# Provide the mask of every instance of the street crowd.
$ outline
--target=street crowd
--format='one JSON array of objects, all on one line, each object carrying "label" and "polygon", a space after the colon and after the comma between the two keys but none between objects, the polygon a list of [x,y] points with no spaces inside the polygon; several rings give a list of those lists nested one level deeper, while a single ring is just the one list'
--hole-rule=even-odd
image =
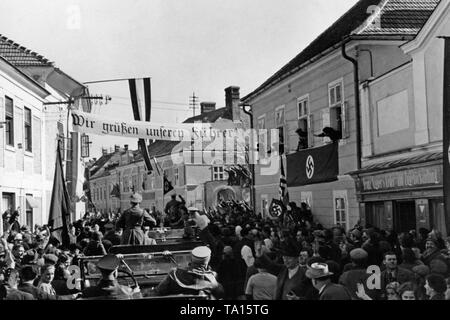
[{"label": "street crowd", "polygon": [[70,244],[64,246],[54,237],[47,226],[35,226],[33,231],[19,223],[20,212],[5,212],[3,216],[5,233],[1,236],[0,255],[0,300],[75,300],[84,294],[80,290],[67,288],[67,280],[70,275],[69,266],[78,264],[81,256],[101,256],[108,257],[102,263],[102,274],[111,287],[116,288],[114,273],[118,263],[107,253],[112,246],[123,244],[156,244],[156,240],[149,237],[149,231],[160,226],[183,229],[185,240],[201,239],[206,246],[192,250],[192,269],[170,272],[167,277],[155,290],[161,295],[196,293],[199,278],[209,288],[213,288],[214,298],[229,300],[450,300],[450,238],[445,238],[436,230],[418,229],[398,234],[393,231],[384,230],[368,225],[356,225],[348,231],[341,227],[325,228],[315,221],[313,213],[305,202],[298,206],[292,201],[283,215],[277,218],[262,217],[245,204],[233,201],[223,202],[216,208],[210,208],[204,212],[192,207],[187,208],[184,200],[178,201],[174,195],[162,214],[139,208],[142,199],[138,193],[131,198],[132,207],[127,211],[114,215],[86,214],[84,218],[71,224],[69,230]]}]

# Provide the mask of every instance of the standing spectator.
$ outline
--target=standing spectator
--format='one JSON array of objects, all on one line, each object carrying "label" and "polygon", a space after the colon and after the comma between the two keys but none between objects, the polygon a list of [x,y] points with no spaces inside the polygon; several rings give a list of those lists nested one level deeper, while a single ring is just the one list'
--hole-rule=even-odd
[{"label": "standing spectator", "polygon": [[398,293],[402,301],[403,300],[418,300],[417,297],[416,288],[413,282],[407,282],[403,284],[398,288]]},{"label": "standing spectator", "polygon": [[41,276],[38,288],[39,289],[51,295],[56,295],[56,292],[51,284],[54,279],[55,273],[55,267],[54,265],[46,264],[41,270]]},{"label": "standing spectator", "polygon": [[384,256],[384,260],[383,262],[386,268],[381,274],[381,290],[385,290],[387,285],[394,282],[398,282],[400,284],[410,281],[414,280],[414,274],[409,270],[398,267],[396,254],[393,252],[387,252]]},{"label": "standing spectator", "polygon": [[6,290],[6,295],[5,300],[35,300],[33,296],[30,294],[19,290],[18,287],[20,278],[19,275],[19,271],[15,269],[10,269],[5,270],[4,277],[4,286]]},{"label": "standing spectator", "polygon": [[436,259],[445,260],[444,256],[440,253],[440,249],[438,248],[438,244],[436,240],[432,238],[430,238],[426,240],[425,246],[425,250],[423,253],[422,257],[422,261],[428,266],[430,266],[431,261],[435,260]]},{"label": "standing spectator", "polygon": [[269,265],[263,255],[255,260],[254,266],[258,271],[258,273],[251,276],[248,281],[245,293],[248,300],[274,300],[275,296],[277,281],[277,277],[273,275],[268,272]]},{"label": "standing spectator", "polygon": [[440,275],[435,274],[431,274],[426,277],[426,279],[425,288],[427,296],[429,297],[429,300],[445,300],[445,293],[447,289],[447,285],[444,277]]},{"label": "standing spectator", "polygon": [[277,279],[276,300],[296,300],[305,299],[307,289],[305,272],[299,267],[299,256],[300,250],[295,242],[289,242],[284,244],[281,253],[284,262],[284,266],[279,273]]},{"label": "standing spectator", "polygon": [[319,300],[351,300],[351,296],[347,288],[341,285],[332,283],[331,280],[333,273],[329,271],[327,263],[313,263],[306,273],[306,276],[312,280],[313,285],[319,292]]},{"label": "standing spectator", "polygon": [[364,291],[370,298],[372,300],[378,299],[380,295],[380,290],[373,289],[369,290],[367,286],[367,282],[369,278],[370,274],[367,273],[367,264],[368,254],[364,249],[358,248],[357,249],[353,249],[350,253],[352,264],[346,266],[347,271],[344,271],[339,280],[339,283],[345,286],[349,291],[352,297],[352,299],[357,300],[359,299],[357,295],[358,289],[358,284],[362,283],[364,287]]}]

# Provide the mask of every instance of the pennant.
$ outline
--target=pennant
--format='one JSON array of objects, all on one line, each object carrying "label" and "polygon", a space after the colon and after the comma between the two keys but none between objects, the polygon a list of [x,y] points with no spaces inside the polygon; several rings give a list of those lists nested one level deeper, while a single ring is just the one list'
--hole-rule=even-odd
[{"label": "pennant", "polygon": [[163,177],[164,183],[164,195],[165,195],[171,191],[175,189],[174,188],[172,184],[168,179],[165,173],[164,175],[164,179]]},{"label": "pennant", "polygon": [[114,197],[120,198],[120,189],[119,184],[115,184],[113,187],[112,191],[111,191],[110,195]]},{"label": "pennant", "polygon": [[57,151],[55,171],[52,191],[51,202],[48,225],[50,228],[52,236],[56,238],[62,245],[68,247],[70,243],[69,233],[70,215],[70,200],[67,190],[64,177],[64,173],[62,164],[60,147],[58,143]]},{"label": "pennant", "polygon": [[273,199],[269,208],[269,214],[272,219],[280,218],[285,210],[285,207],[282,201],[281,200]]}]

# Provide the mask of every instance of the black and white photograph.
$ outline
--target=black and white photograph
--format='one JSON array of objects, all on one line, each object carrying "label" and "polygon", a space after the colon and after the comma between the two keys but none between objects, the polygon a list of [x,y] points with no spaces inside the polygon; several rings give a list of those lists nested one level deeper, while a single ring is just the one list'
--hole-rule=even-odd
[{"label": "black and white photograph", "polygon": [[112,301],[168,312],[169,319],[275,318],[313,303],[316,312],[331,299],[349,307],[371,299],[367,306],[389,300],[450,300],[450,0],[177,0],[0,0],[0,42],[0,305],[8,306],[6,300],[42,300],[33,305],[67,305],[75,311],[86,303]]}]

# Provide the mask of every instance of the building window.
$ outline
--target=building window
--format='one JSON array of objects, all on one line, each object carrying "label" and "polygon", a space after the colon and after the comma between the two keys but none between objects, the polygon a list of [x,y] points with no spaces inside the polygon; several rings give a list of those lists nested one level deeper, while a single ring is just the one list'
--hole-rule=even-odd
[{"label": "building window", "polygon": [[213,181],[221,181],[225,180],[224,167],[222,166],[214,166],[213,169]]},{"label": "building window", "polygon": [[25,113],[24,126],[24,134],[25,150],[29,152],[32,152],[32,117],[31,110],[27,108],[24,108]]},{"label": "building window", "polygon": [[312,136],[311,129],[312,125],[311,116],[309,110],[309,96],[305,96],[297,99],[298,115],[298,128],[296,132],[298,134],[299,140],[298,144],[297,151],[305,149],[312,146]]},{"label": "building window", "polygon": [[258,147],[259,157],[262,159],[266,158],[267,150],[267,135],[265,119],[265,115],[258,118]]},{"label": "building window", "polygon": [[346,231],[348,228],[348,213],[347,198],[346,191],[335,191],[333,196],[334,200],[335,223],[335,224],[345,229]]},{"label": "building window", "polygon": [[5,108],[6,112],[5,116],[6,128],[5,136],[6,134],[6,144],[10,146],[14,146],[14,111],[13,100],[5,95]]},{"label": "building window", "polygon": [[285,106],[281,106],[276,109],[275,114],[275,120],[276,128],[278,129],[279,137],[279,142],[278,140],[279,146],[279,155],[283,155],[285,151]]},{"label": "building window", "polygon": [[343,80],[341,79],[336,81],[329,84],[329,109],[330,107],[329,114],[329,122],[330,127],[337,131],[338,135],[342,139],[343,127],[345,121],[344,102]]}]

